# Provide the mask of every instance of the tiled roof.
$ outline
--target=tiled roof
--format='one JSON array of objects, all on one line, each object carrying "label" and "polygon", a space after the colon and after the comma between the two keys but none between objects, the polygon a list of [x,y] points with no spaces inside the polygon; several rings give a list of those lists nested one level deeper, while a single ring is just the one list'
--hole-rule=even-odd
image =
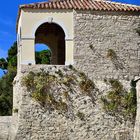
[{"label": "tiled roof", "polygon": [[84,10],[88,10],[105,11],[119,11],[136,12],[140,12],[140,6],[133,5],[127,4],[125,4],[114,2],[103,0],[56,0],[58,1],[41,2],[29,4],[21,5],[20,6],[17,20],[17,24],[18,26],[19,16],[20,18],[21,9],[67,9]]},{"label": "tiled roof", "polygon": [[100,10],[107,11],[140,11],[140,6],[131,5],[127,4],[118,3],[109,1],[101,0],[59,0],[61,1],[44,2],[35,3],[31,4],[22,5],[21,4],[20,9],[24,8],[35,9],[67,9],[84,10],[98,10],[102,11]]}]

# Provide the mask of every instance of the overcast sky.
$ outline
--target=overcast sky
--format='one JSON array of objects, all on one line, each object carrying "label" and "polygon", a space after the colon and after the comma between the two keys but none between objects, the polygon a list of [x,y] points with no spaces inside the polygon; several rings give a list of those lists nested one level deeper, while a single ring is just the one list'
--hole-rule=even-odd
[{"label": "overcast sky", "polygon": [[[44,1],[42,0],[1,0],[0,17],[0,58],[2,57],[6,57],[7,55],[7,51],[13,43],[15,40],[16,42],[16,22],[18,7],[21,4],[30,3]],[[136,5],[140,5],[140,0],[111,0],[113,1],[125,3],[134,4]],[[2,72],[0,69],[0,76]]]}]

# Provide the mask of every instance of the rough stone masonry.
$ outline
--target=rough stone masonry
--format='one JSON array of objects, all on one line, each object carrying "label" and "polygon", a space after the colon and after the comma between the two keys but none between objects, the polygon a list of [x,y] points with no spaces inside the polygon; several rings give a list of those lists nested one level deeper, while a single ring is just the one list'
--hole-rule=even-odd
[{"label": "rough stone masonry", "polygon": [[12,116],[1,116],[0,119],[0,140],[7,140],[8,138],[9,133],[10,129]]},{"label": "rough stone masonry", "polygon": [[[121,12],[89,11],[75,11],[74,16],[74,21],[75,25],[74,29],[75,33],[74,44],[75,42],[74,51],[74,58],[75,66],[77,67],[89,75],[90,78],[97,79],[112,78],[130,80],[135,76],[140,75],[140,36],[136,33],[136,29],[137,29],[140,23],[140,19],[139,14],[129,13],[125,12]],[[114,51],[116,54],[115,58],[111,60],[111,59],[107,58],[107,54],[110,49]]]},{"label": "rough stone masonry", "polygon": [[[23,65],[22,70],[19,76],[15,79],[14,92],[14,98],[19,99],[14,101],[14,109],[18,109],[18,112],[14,113],[16,115],[12,118],[17,120],[18,124],[16,127],[12,126],[17,131],[12,131],[10,135],[10,139],[21,140],[55,140],[101,140],[129,140],[133,140],[133,131],[134,127],[132,123],[128,121],[121,119],[121,121],[112,116],[110,116],[103,111],[101,100],[101,96],[107,92],[111,88],[105,82],[97,80],[95,82],[95,86],[92,90],[90,94],[82,91],[78,84],[82,79],[81,74],[82,74],[80,70],[72,70],[67,66],[47,66],[43,65],[31,66],[27,66]],[[23,84],[21,81],[30,71],[37,73],[42,71],[42,70],[51,75],[53,75],[58,78],[59,83],[53,84],[50,88],[49,94],[53,95],[56,101],[59,101],[60,99],[67,104],[67,110],[65,113],[64,109],[60,110],[55,108],[50,109],[48,105],[44,108],[38,102],[32,98],[32,95]],[[129,82],[122,80],[123,85],[128,89]],[[67,80],[72,78],[75,77],[73,82],[70,84],[71,79],[66,85]]]}]

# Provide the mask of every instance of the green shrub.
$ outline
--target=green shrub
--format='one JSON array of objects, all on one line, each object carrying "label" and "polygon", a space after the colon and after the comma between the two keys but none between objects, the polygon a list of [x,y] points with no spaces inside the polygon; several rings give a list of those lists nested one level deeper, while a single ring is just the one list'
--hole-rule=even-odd
[{"label": "green shrub", "polygon": [[[70,74],[62,73],[64,71],[60,70],[59,70],[54,73],[57,73],[57,76],[55,76],[48,73],[50,72],[45,72],[44,70],[40,70],[42,71],[37,73],[31,72],[23,78],[22,83],[27,89],[31,94],[31,97],[41,105],[44,107],[49,107],[53,109],[64,111],[67,111],[68,109],[68,105],[62,99],[63,96],[66,100],[67,101],[69,101],[70,97],[70,93],[75,93],[74,86],[75,85],[79,86],[79,87],[84,94],[91,97],[91,98],[94,103],[94,98],[91,93],[91,92],[95,87],[94,83],[89,79],[88,78],[84,73],[80,72],[74,68],[72,68]],[[60,89],[58,89],[58,95],[60,95],[59,98],[55,98],[54,91],[54,86],[58,86],[58,84]],[[77,78],[80,79],[78,82]],[[62,89],[61,87],[62,85]]]},{"label": "green shrub", "polygon": [[[31,97],[38,102],[43,106],[47,105],[54,109],[58,110],[67,111],[67,104],[60,99],[59,101],[56,100],[52,93],[50,93],[51,86],[52,86],[55,81],[57,81],[56,77],[53,75],[49,75],[49,74],[44,72],[43,70],[42,72],[36,73],[31,72],[25,77],[24,77],[22,82],[27,88],[29,92],[30,90],[31,94],[32,92]],[[60,73],[59,75],[61,76]]]},{"label": "green shrub", "polygon": [[107,96],[103,96],[102,95],[101,100],[103,104],[103,108],[107,113],[111,115],[119,117],[118,116],[118,115],[123,117],[126,120],[128,120],[132,122],[133,124],[136,116],[136,110],[137,106],[136,99],[136,90],[133,86],[130,91],[131,92],[128,92],[124,89],[122,85],[118,80],[114,79],[109,79],[109,82],[111,86],[111,91],[110,91],[105,95]]},{"label": "green shrub", "polygon": [[114,79],[109,79],[109,83],[111,84],[112,89],[120,93],[124,90],[123,87],[123,86],[118,80]]},{"label": "green shrub", "polygon": [[79,84],[80,88],[83,92],[90,93],[95,87],[94,83],[89,79],[84,79],[86,80],[82,80]]},{"label": "green shrub", "polygon": [[74,75],[65,75],[65,77],[63,78],[61,82],[66,86],[70,88],[72,84],[75,84],[76,78]]}]

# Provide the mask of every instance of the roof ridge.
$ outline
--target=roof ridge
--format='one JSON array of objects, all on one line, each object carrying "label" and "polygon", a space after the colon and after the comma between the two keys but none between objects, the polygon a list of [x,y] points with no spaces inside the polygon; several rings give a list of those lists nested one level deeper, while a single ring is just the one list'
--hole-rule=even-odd
[{"label": "roof ridge", "polygon": [[77,0],[75,1],[79,1],[78,2],[74,2],[75,0],[57,0],[59,1],[49,1],[39,2],[27,4],[22,5],[18,6],[20,7],[19,9],[17,23],[18,24],[19,19],[21,12],[22,9],[48,9],[55,10],[53,9],[60,10],[85,10],[83,11],[88,10],[101,11],[105,11],[112,12],[110,11],[121,12],[138,12],[136,13],[140,15],[140,6],[136,5],[122,3],[118,2],[114,2],[107,0]]},{"label": "roof ridge", "polygon": [[[131,6],[135,7],[133,6],[138,7],[140,7],[139,5],[130,4],[126,3],[117,2],[108,0],[89,0],[93,2],[95,2],[93,1],[99,2],[99,1],[107,3],[115,4],[119,4],[124,5]],[[55,1],[49,1],[37,2],[26,4],[24,4],[20,5],[20,7],[28,5],[42,4],[49,3],[53,3],[60,2],[69,1],[73,1],[71,0],[57,0]],[[74,0],[77,1],[87,1],[85,0]]]},{"label": "roof ridge", "polygon": [[[107,0],[87,0],[89,1],[85,0],[58,0],[54,1],[50,1],[38,2],[28,4],[20,5],[20,9],[25,8],[42,9],[70,9],[89,10],[93,9],[91,10],[99,10],[116,11],[140,11],[140,6],[137,5],[127,4],[119,2],[114,2]],[[82,3],[80,4],[87,3],[84,5],[88,5],[84,7],[86,8],[81,7],[79,4],[79,6],[75,5],[76,6],[70,4],[71,6],[70,5],[69,7],[69,3],[74,2],[74,4],[76,3],[73,1],[78,1],[78,3]],[[89,3],[89,5],[86,4]],[[65,5],[64,3],[65,1]],[[89,6],[90,5],[92,6]],[[91,8],[92,7],[94,8]],[[95,8],[96,7],[98,8]]]}]

